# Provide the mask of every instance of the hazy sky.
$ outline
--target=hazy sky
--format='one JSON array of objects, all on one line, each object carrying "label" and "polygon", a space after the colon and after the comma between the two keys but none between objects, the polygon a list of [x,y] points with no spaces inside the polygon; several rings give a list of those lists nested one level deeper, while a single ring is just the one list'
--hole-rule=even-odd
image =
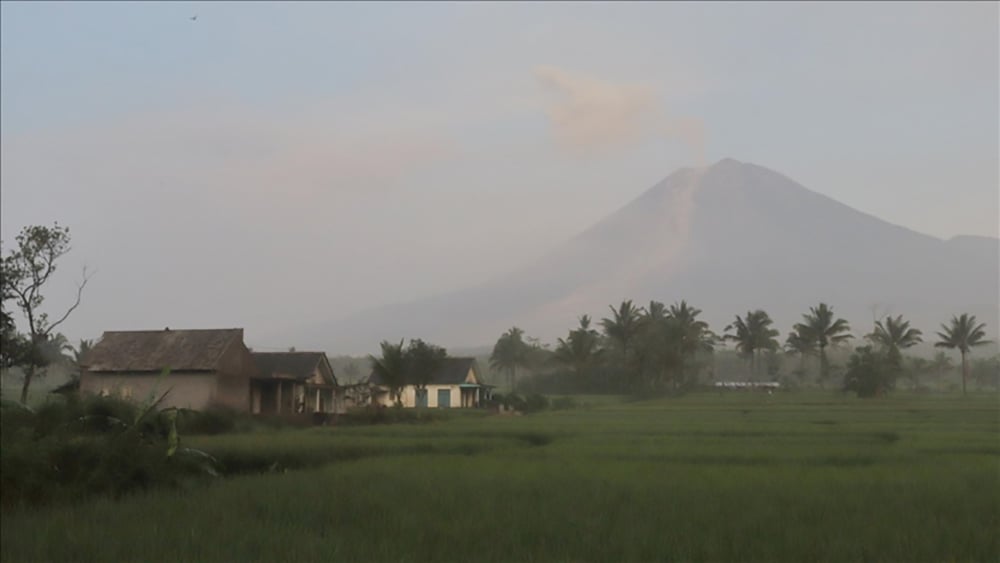
[{"label": "hazy sky", "polygon": [[366,307],[461,288],[503,273],[541,255],[629,201],[679,167],[730,157],[772,168],[823,194],[876,216],[942,238],[963,234],[998,236],[998,200],[998,7],[996,3],[547,3],[401,4],[381,3],[2,3],[0,129],[2,239],[8,245],[23,225],[60,223],[71,228],[74,245],[48,294],[53,312],[70,300],[73,278],[84,263],[96,271],[78,312],[64,326],[70,338],[95,337],[109,329],[246,327],[248,343],[260,348],[289,346],[275,337],[288,327],[334,318]]}]

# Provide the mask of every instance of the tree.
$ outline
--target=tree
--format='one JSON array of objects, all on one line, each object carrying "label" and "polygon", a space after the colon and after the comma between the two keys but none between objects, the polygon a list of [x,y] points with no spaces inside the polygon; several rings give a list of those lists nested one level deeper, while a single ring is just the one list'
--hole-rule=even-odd
[{"label": "tree", "polygon": [[556,361],[574,370],[580,378],[596,365],[601,356],[600,345],[600,337],[596,330],[590,328],[591,318],[585,314],[579,318],[579,327],[571,331],[566,339],[559,338],[554,357]]},{"label": "tree", "polygon": [[812,340],[817,348],[820,361],[820,381],[826,381],[829,376],[829,364],[826,353],[826,348],[831,345],[835,346],[853,337],[849,332],[850,328],[846,320],[834,317],[833,309],[824,303],[820,303],[817,307],[810,308],[810,312],[803,315],[805,323],[799,323],[794,326],[796,331]]},{"label": "tree", "polygon": [[756,376],[760,370],[760,356],[763,351],[773,351],[779,349],[779,344],[776,338],[779,334],[778,330],[772,328],[773,321],[765,311],[759,309],[754,311],[748,311],[743,319],[737,315],[733,323],[724,328],[727,334],[723,337],[736,343],[737,352],[750,360],[752,375]]},{"label": "tree", "polygon": [[929,371],[930,362],[923,357],[905,356],[903,364],[903,374],[910,380],[911,388],[914,392],[919,389],[919,379],[921,375]]},{"label": "tree", "polygon": [[797,370],[799,377],[804,377],[806,373],[805,366],[805,361],[807,357],[816,353],[816,344],[815,339],[801,326],[789,333],[786,339],[784,347],[787,354],[799,356],[799,366]]},{"label": "tree", "polygon": [[844,381],[844,391],[854,391],[858,397],[874,397],[883,395],[891,386],[892,373],[895,368],[890,363],[886,352],[879,353],[870,346],[864,346],[856,349],[849,360]]},{"label": "tree", "polygon": [[674,323],[679,337],[680,371],[680,379],[682,383],[687,383],[685,366],[691,364],[699,352],[712,352],[717,337],[709,328],[707,323],[696,318],[703,312],[697,308],[690,306],[683,300],[670,306],[666,317]]},{"label": "tree", "polygon": [[606,337],[620,346],[623,363],[627,363],[628,353],[641,329],[642,314],[641,309],[634,306],[630,299],[622,302],[618,309],[608,305],[613,314],[611,318],[604,318],[601,322]]},{"label": "tree", "polygon": [[381,351],[381,357],[367,356],[372,366],[372,372],[377,375],[385,386],[389,388],[390,398],[395,402],[397,406],[401,406],[401,393],[406,384],[407,371],[407,362],[406,353],[403,346],[403,339],[398,345],[384,340],[380,343]]},{"label": "tree", "polygon": [[532,348],[523,340],[524,330],[514,326],[499,337],[490,356],[489,363],[492,369],[507,372],[509,386],[512,393],[516,390],[516,377],[518,368],[526,368],[530,363]]},{"label": "tree", "polygon": [[1000,389],[1000,355],[996,355],[991,358],[978,359],[973,362],[970,371],[970,376],[978,387],[991,387],[994,389]]},{"label": "tree", "polygon": [[431,381],[435,372],[439,369],[447,355],[447,351],[442,347],[426,343],[420,339],[411,340],[405,354],[407,379],[405,383],[413,385],[419,392],[423,392]]},{"label": "tree", "polygon": [[939,377],[943,377],[947,373],[954,369],[954,365],[951,357],[949,357],[944,351],[940,350],[935,353],[928,367],[928,370]]},{"label": "tree", "polygon": [[971,348],[989,343],[985,338],[985,323],[976,324],[976,316],[964,313],[960,316],[953,316],[949,325],[942,324],[942,332],[938,332],[939,341],[935,343],[936,347],[952,349],[957,349],[961,352],[962,372],[962,383],[963,395],[965,395],[968,375],[968,364],[967,357]]},{"label": "tree", "polygon": [[901,314],[894,318],[890,316],[875,322],[874,331],[867,337],[873,342],[884,350],[891,366],[898,370],[902,370],[902,350],[922,342],[922,331],[910,327],[910,322],[902,320]]},{"label": "tree", "polygon": [[680,370],[683,363],[681,327],[664,304],[656,301],[651,301],[641,320],[641,331],[637,338],[635,350],[635,358],[638,368],[629,384],[637,390],[643,387],[654,389],[666,382],[671,374]]},{"label": "tree", "polygon": [[78,283],[75,301],[56,321],[50,322],[47,314],[40,310],[44,302],[43,289],[56,270],[58,259],[70,251],[70,230],[55,223],[53,227],[39,226],[26,226],[16,237],[17,247],[8,255],[0,259],[0,283],[4,300],[11,299],[26,319],[28,331],[24,353],[20,361],[26,366],[21,394],[21,404],[26,403],[29,389],[37,369],[46,365],[42,357],[42,350],[57,327],[64,322],[80,304],[83,290],[89,279],[85,267],[82,276],[82,280]]}]

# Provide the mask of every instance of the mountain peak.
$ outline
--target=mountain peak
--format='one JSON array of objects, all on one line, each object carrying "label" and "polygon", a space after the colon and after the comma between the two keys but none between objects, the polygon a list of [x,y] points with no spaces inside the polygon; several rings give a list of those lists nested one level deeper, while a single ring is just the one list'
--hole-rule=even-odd
[{"label": "mountain peak", "polygon": [[743,165],[744,163],[739,161],[732,158],[727,157],[720,160],[714,164],[710,168],[714,169],[721,168],[734,167]]}]

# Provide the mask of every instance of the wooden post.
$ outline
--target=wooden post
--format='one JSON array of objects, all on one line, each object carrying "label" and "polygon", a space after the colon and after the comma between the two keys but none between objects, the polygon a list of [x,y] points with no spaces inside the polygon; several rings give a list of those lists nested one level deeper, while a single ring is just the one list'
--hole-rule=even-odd
[{"label": "wooden post", "polygon": [[276,413],[279,414],[281,413],[282,399],[282,392],[283,382],[279,380],[277,385],[276,402]]}]

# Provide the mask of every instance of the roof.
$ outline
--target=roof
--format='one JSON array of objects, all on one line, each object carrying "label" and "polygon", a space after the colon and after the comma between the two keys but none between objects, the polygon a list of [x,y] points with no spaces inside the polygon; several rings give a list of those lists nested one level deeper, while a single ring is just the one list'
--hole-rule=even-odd
[{"label": "roof", "polygon": [[107,331],[82,360],[81,366],[92,372],[109,372],[160,371],[167,367],[175,371],[215,371],[223,355],[230,346],[243,341],[243,329],[217,329],[177,330],[166,329],[153,331]]},{"label": "roof", "polygon": [[[262,377],[267,378],[273,378],[282,376],[302,380],[310,378],[321,363],[326,363],[329,367],[329,362],[324,352],[252,352],[253,357]],[[331,366],[330,373],[333,371]]]},{"label": "roof", "polygon": [[[432,375],[428,384],[435,385],[444,385],[465,383],[466,378],[470,369],[475,369],[477,378],[480,378],[478,367],[475,358],[469,357],[448,357],[443,360],[439,367]],[[375,385],[382,385],[382,380],[376,373],[372,372],[368,378],[368,382]],[[410,380],[409,373],[407,379]]]},{"label": "roof", "polygon": [[74,378],[56,387],[49,392],[55,394],[61,394],[65,395],[74,393],[78,391],[80,386],[80,382],[79,378]]}]

